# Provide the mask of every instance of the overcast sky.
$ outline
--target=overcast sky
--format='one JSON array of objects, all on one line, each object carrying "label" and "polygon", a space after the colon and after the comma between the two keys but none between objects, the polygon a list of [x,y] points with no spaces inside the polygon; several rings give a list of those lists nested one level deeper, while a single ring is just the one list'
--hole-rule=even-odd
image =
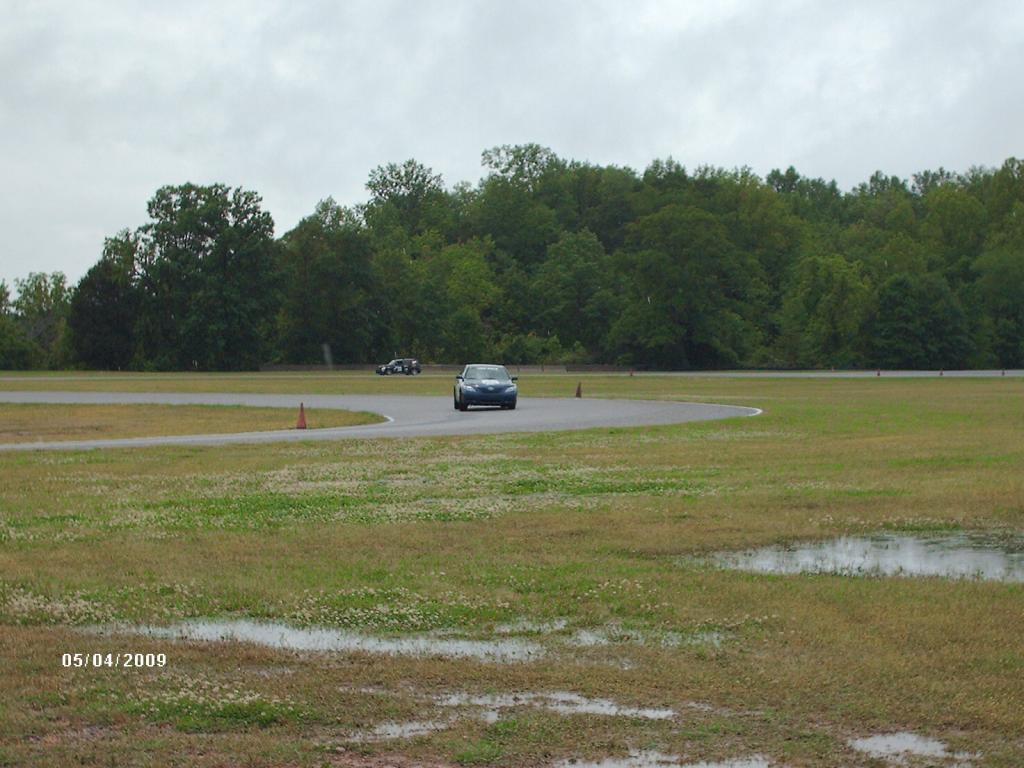
[{"label": "overcast sky", "polygon": [[0,278],[9,284],[31,271],[64,271],[73,283],[99,258],[104,237],[146,222],[145,203],[162,184],[221,182],[259,191],[281,235],[328,195],[345,205],[364,201],[367,175],[377,164],[414,158],[443,174],[446,184],[480,179],[480,152],[497,144],[540,143],[567,158],[643,169],[653,158],[673,157],[685,165],[751,166],[758,174],[793,165],[804,175],[834,178],[846,190],[879,170],[904,177],[924,168],[990,166],[1024,153],[1024,4],[1019,1],[893,2],[799,0],[684,2],[454,0],[445,2],[347,2],[343,0],[258,0],[172,3],[0,0]]}]

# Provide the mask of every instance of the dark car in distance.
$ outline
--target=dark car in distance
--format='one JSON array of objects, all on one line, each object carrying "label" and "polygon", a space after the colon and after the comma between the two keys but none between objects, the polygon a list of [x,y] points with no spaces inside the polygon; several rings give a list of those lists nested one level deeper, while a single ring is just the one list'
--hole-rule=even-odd
[{"label": "dark car in distance", "polygon": [[377,375],[389,375],[400,374],[411,375],[421,373],[421,366],[418,360],[413,358],[396,358],[385,364],[381,365],[376,368]]},{"label": "dark car in distance", "polygon": [[511,377],[504,366],[492,364],[470,364],[465,366],[461,374],[457,375],[453,392],[453,402],[455,410],[466,411],[470,405],[497,406],[503,409],[515,409],[517,402],[517,377]]}]

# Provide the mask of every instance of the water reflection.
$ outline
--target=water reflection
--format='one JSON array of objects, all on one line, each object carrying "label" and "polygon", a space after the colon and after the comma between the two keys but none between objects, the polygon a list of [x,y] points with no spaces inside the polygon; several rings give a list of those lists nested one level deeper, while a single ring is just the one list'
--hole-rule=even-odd
[{"label": "water reflection", "polygon": [[848,742],[852,748],[875,758],[900,760],[907,755],[945,760],[969,761],[978,756],[966,753],[950,753],[946,745],[941,741],[909,732],[898,732],[853,739]]},{"label": "water reflection", "polygon": [[633,707],[622,705],[610,700],[601,698],[589,698],[571,692],[556,691],[545,693],[523,692],[519,693],[476,695],[464,693],[450,694],[439,699],[438,704],[448,707],[475,707],[494,712],[504,709],[529,705],[548,709],[564,714],[587,714],[660,720],[670,719],[676,717],[676,712],[670,708],[650,707]]},{"label": "water reflection", "polygon": [[642,751],[631,751],[628,757],[618,758],[609,758],[593,762],[566,760],[556,763],[556,768],[768,768],[772,764],[762,756],[756,755],[751,757],[712,762],[682,763],[678,757],[654,751],[646,750]]},{"label": "water reflection", "polygon": [[191,620],[167,626],[148,625],[107,628],[113,632],[124,632],[162,638],[208,641],[244,641],[277,648],[308,651],[364,652],[381,654],[415,656],[441,656],[453,658],[471,658],[481,661],[502,663],[528,661],[542,656],[545,650],[539,644],[519,638],[506,638],[491,640],[456,639],[424,635],[393,637],[372,636],[348,631],[323,628],[297,628],[278,623],[243,620]]},{"label": "water reflection", "polygon": [[935,576],[1013,582],[1024,582],[1024,553],[1018,543],[1014,547],[988,537],[961,535],[942,536],[883,535],[868,537],[847,537],[789,547],[770,547],[738,553],[724,553],[716,556],[714,561],[728,568],[769,573],[829,573],[846,575],[909,576]]}]

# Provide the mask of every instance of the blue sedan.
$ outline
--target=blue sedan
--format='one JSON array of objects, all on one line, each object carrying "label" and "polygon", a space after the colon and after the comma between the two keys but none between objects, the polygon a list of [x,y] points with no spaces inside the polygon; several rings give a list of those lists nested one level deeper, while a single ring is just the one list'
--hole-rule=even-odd
[{"label": "blue sedan", "polygon": [[517,377],[511,377],[504,366],[487,364],[470,364],[465,367],[461,374],[457,375],[453,393],[454,409],[465,412],[470,405],[480,405],[499,406],[503,409],[515,409],[517,402]]}]

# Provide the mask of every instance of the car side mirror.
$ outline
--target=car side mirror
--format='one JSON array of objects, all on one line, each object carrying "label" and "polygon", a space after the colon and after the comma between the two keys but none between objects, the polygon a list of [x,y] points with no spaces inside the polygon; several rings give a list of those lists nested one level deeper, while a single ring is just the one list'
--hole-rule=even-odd
[{"label": "car side mirror", "polygon": [[459,381],[463,381],[464,379],[465,378],[461,375],[457,375],[456,374],[455,379]]},{"label": "car side mirror", "polygon": [[517,382],[518,380],[518,376],[514,376],[510,378],[512,382]]}]

